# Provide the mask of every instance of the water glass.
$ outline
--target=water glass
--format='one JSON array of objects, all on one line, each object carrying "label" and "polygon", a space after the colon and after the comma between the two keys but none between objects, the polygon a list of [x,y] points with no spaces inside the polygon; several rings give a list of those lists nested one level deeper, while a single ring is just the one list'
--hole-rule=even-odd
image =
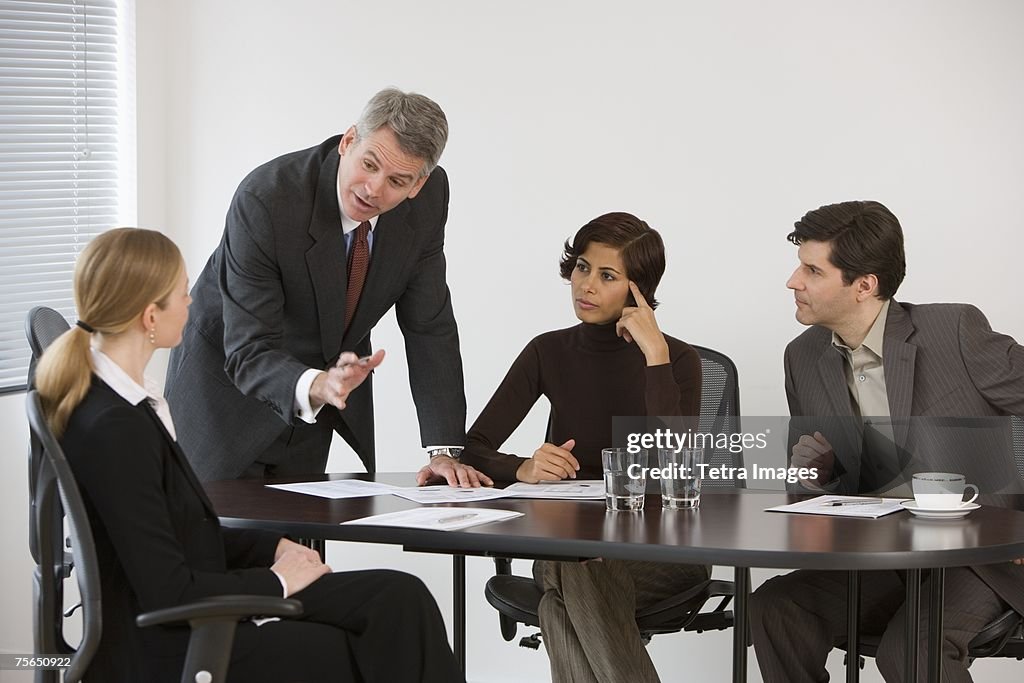
[{"label": "water glass", "polygon": [[704,462],[704,448],[684,448],[677,451],[672,449],[658,449],[658,460],[662,497],[662,508],[667,509],[692,509],[699,506],[701,489],[701,466]]},{"label": "water glass", "polygon": [[642,511],[644,506],[644,496],[646,487],[648,450],[641,449],[634,453],[625,448],[607,448],[602,451],[607,511]]}]

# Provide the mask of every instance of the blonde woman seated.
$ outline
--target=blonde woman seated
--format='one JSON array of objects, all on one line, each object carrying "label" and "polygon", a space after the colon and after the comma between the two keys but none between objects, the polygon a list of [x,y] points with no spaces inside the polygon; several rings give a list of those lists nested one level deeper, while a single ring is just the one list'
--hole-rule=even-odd
[{"label": "blonde woman seated", "polygon": [[[232,651],[229,680],[238,682],[413,681],[463,681],[447,640],[444,624],[432,596],[417,578],[390,570],[332,573],[315,552],[273,533],[223,528],[179,445],[168,406],[142,374],[155,349],[178,345],[191,302],[183,260],[175,244],[158,232],[127,228],[106,232],[90,242],[75,267],[74,286],[79,322],[51,345],[39,363],[37,382],[50,425],[60,440],[84,497],[94,535],[101,574],[103,634],[86,679],[105,683],[178,682],[189,637],[187,626],[138,628],[133,621],[138,613],[223,594],[280,595],[301,600],[305,610],[302,619],[239,624]],[[367,365],[349,365],[338,379],[351,392],[384,357],[380,350]]]},{"label": "blonde woman seated", "polygon": [[[539,335],[523,350],[469,432],[462,460],[496,479],[532,483],[570,478],[602,479],[601,449],[612,444],[612,416],[696,416],[700,408],[701,366],[697,352],[685,343],[662,333],[654,314],[656,289],[665,269],[664,245],[658,232],[628,213],[608,213],[583,226],[565,247],[560,274],[571,283],[572,304],[579,325]],[[658,681],[657,674],[642,642],[634,618],[636,610],[676,594],[708,578],[708,567],[604,559],[585,562],[534,562],[534,578],[544,592],[538,613],[554,681]],[[529,458],[498,451],[542,394],[550,401],[550,443],[541,444]]]}]

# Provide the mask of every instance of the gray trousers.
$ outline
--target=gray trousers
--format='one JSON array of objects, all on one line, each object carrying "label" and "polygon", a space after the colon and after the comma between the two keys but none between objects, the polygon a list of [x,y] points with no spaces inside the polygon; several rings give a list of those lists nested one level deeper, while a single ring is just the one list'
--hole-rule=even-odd
[{"label": "gray trousers", "polygon": [[534,578],[544,592],[539,609],[539,620],[550,662],[553,683],[634,683],[657,682],[659,678],[641,639],[635,620],[636,611],[684,591],[708,578],[710,568],[703,566],[603,559],[584,562],[560,562],[538,561],[534,562]]},{"label": "gray trousers", "polygon": [[[750,626],[758,663],[765,683],[817,683],[830,680],[825,668],[826,659],[837,638],[846,638],[847,572],[801,570],[772,578],[754,592],[749,603]],[[944,588],[942,677],[948,683],[969,683],[972,679],[967,668],[967,650],[970,640],[987,624],[1009,608],[970,568],[946,569]],[[862,573],[860,619],[862,633],[882,636],[875,663],[886,682],[904,683],[905,639],[905,572],[877,571]],[[927,672],[928,599],[929,582],[925,580],[922,587],[918,681],[925,681]]]}]

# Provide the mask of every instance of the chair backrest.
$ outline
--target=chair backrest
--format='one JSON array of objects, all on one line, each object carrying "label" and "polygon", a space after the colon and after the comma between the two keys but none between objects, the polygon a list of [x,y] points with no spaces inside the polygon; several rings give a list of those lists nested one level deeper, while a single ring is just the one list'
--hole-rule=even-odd
[{"label": "chair backrest", "polygon": [[31,351],[31,356],[28,374],[28,387],[33,389],[36,365],[44,350],[58,337],[70,328],[69,323],[59,312],[51,308],[43,306],[38,306],[31,309],[26,316],[25,325],[25,332]]},{"label": "chair backrest", "polygon": [[[702,392],[698,431],[702,433],[723,434],[740,433],[740,417],[738,371],[732,360],[721,352],[701,346],[691,345],[700,354],[702,369]],[[741,468],[743,464],[743,450],[738,448],[736,453],[726,448],[711,448],[704,461],[715,467],[723,466]],[[704,479],[701,488],[728,488],[745,487],[746,480],[738,478]]]},{"label": "chair backrest", "polygon": [[[45,419],[38,393],[32,389],[27,396],[26,407],[33,449],[38,448],[40,458],[35,491],[36,529],[39,535],[37,576],[39,595],[35,607],[35,647],[38,654],[58,652],[71,654],[71,663],[64,673],[64,683],[75,683],[81,679],[98,646],[102,630],[99,567],[92,533],[85,506],[73,474],[60,446]],[[77,648],[70,652],[62,634],[62,585],[64,578],[64,559],[65,517],[75,556],[75,571],[83,610],[82,623],[82,638]]]},{"label": "chair backrest", "polygon": [[[25,333],[31,352],[31,356],[27,380],[28,389],[34,388],[35,371],[39,359],[47,347],[58,337],[70,327],[66,319],[54,309],[38,305],[29,311],[25,320]],[[38,451],[36,443],[30,443],[28,471],[29,481],[29,542],[31,555],[35,561],[39,561],[38,538],[35,519],[36,499],[36,486],[41,455]]]}]

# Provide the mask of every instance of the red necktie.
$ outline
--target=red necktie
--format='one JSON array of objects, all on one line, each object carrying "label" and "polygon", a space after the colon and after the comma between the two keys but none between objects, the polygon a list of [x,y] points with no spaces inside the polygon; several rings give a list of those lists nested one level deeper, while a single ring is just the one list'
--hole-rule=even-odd
[{"label": "red necktie", "polygon": [[348,257],[348,280],[345,307],[345,329],[347,330],[356,310],[367,273],[370,256],[367,238],[370,227],[369,222],[363,222],[357,227]]}]

